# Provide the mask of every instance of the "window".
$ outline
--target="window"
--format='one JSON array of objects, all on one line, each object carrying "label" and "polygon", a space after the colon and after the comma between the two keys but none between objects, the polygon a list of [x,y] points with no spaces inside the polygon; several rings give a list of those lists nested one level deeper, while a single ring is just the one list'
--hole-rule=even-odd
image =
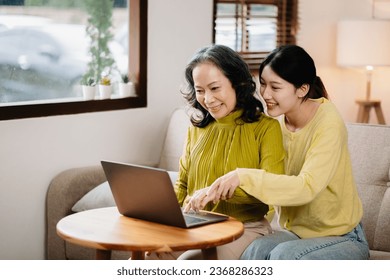
[{"label": "window", "polygon": [[[0,120],[14,119],[80,113],[146,107],[146,99],[147,20],[147,0],[108,0],[113,7],[113,24],[115,19],[114,13],[122,14],[122,18],[115,34],[116,45],[123,44],[124,53],[117,61],[124,70],[131,75],[136,86],[136,96],[130,97],[119,97],[116,93],[110,99],[100,100],[98,96],[93,100],[84,100],[82,96],[79,75],[77,82],[71,83],[67,79],[70,75],[86,66],[87,62],[83,65],[76,64],[78,57],[65,59],[60,67],[49,68],[50,64],[58,62],[61,55],[73,52],[81,55],[82,42],[76,41],[81,30],[74,24],[51,23],[52,19],[45,17],[49,8],[53,11],[53,7],[36,6],[36,2],[45,3],[56,3],[63,6],[65,2],[78,4],[82,1],[51,0],[47,1],[35,0],[14,1],[10,0],[4,1],[0,0],[2,12],[0,16],[0,36],[4,36],[0,41],[4,46],[8,44],[14,49],[25,48],[16,58],[19,67],[10,67],[11,63],[6,61],[12,56],[1,56],[5,52],[0,53],[0,113]],[[71,18],[76,20],[82,16],[76,10],[66,13],[66,7],[55,6],[62,18],[67,14]],[[46,78],[57,82],[43,87]],[[107,0],[84,0],[84,2],[101,3]],[[13,100],[14,96],[9,93],[20,93],[21,98]],[[33,16],[24,14],[30,9],[37,13]],[[41,71],[45,75],[37,76],[36,71]],[[43,28],[34,28],[37,26],[44,26],[46,32],[42,32]],[[18,11],[24,12],[22,21]],[[30,33],[22,32],[24,27]],[[23,77],[23,83],[16,79]],[[31,7],[27,7],[28,3],[33,3]],[[22,71],[33,69],[35,63],[34,71]],[[21,44],[15,42],[22,39]],[[66,71],[67,67],[74,70]],[[120,50],[113,45],[114,50]],[[69,28],[75,28],[69,32]],[[54,28],[49,31],[50,26]]]},{"label": "window", "polygon": [[298,0],[214,0],[214,43],[226,45],[240,53],[247,62],[252,71],[257,71],[260,63],[266,54],[278,46],[286,44],[296,44],[296,38],[295,38],[297,27],[297,10]]}]

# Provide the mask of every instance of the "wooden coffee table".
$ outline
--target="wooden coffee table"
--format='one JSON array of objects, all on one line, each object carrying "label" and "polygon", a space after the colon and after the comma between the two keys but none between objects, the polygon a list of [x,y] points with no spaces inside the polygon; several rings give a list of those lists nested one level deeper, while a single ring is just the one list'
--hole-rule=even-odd
[{"label": "wooden coffee table", "polygon": [[115,206],[84,211],[67,216],[60,220],[57,225],[57,234],[62,238],[68,242],[82,246],[96,249],[96,259],[110,259],[112,250],[132,251],[132,259],[144,259],[145,251],[156,252],[161,252],[180,251],[194,249],[201,249],[203,254],[204,259],[217,259],[217,252],[216,247],[233,241],[239,238],[244,233],[244,228],[241,222],[231,218],[225,221],[212,224],[189,229],[184,229],[127,217],[120,214]]}]

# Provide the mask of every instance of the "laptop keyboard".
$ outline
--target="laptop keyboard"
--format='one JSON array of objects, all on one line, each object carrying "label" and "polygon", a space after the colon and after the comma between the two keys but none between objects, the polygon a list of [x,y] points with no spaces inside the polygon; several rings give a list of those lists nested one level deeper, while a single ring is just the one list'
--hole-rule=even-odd
[{"label": "laptop keyboard", "polygon": [[204,221],[208,219],[204,219],[192,216],[186,215],[184,215],[184,218],[186,222],[186,224],[192,224],[198,222]]}]

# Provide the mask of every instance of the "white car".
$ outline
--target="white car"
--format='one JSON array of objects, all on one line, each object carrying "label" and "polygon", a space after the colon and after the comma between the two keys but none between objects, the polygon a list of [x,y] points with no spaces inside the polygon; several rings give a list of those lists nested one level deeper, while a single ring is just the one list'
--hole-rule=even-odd
[{"label": "white car", "polygon": [[[10,24],[0,32],[0,102],[6,102],[27,101],[41,99],[64,98],[68,97],[81,96],[81,91],[79,87],[79,81],[86,70],[89,59],[88,50],[88,41],[84,25],[64,24],[46,23],[42,25],[38,24],[31,26],[22,26],[14,27]],[[125,73],[127,69],[127,61],[128,57],[122,45],[113,40],[110,45],[111,51],[121,73]]]}]

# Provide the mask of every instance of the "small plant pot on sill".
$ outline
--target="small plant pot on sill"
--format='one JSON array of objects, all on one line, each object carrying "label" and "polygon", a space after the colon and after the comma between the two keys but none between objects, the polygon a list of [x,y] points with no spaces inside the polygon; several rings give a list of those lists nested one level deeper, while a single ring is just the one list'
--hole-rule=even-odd
[{"label": "small plant pot on sill", "polygon": [[95,98],[96,90],[96,86],[94,86],[82,85],[82,89],[83,95],[84,100],[93,100]]},{"label": "small plant pot on sill", "polygon": [[111,97],[112,90],[112,86],[110,85],[100,85],[99,83],[99,93],[100,99],[110,99]]},{"label": "small plant pot on sill", "polygon": [[126,83],[119,83],[119,96],[121,97],[125,97],[136,96],[134,83],[130,82]]}]

